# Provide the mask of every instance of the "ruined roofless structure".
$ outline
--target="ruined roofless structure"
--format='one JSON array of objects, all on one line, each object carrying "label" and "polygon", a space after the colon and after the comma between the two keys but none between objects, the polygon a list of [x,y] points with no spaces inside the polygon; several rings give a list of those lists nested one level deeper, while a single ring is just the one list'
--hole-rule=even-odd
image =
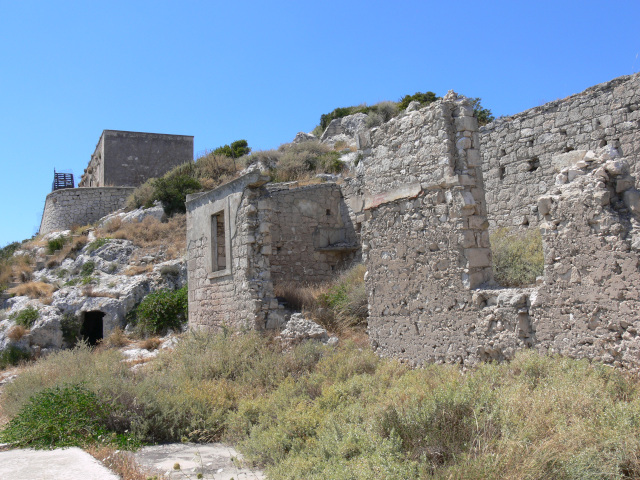
[{"label": "ruined roofless structure", "polygon": [[[357,132],[356,143],[360,160],[354,176],[340,184],[315,187],[322,193],[314,208],[304,203],[314,197],[302,187],[289,184],[286,197],[269,187],[258,174],[249,174],[206,194],[192,196],[187,200],[189,321],[191,328],[253,327],[259,329],[279,327],[281,309],[273,293],[283,271],[290,268],[297,283],[312,281],[318,272],[328,273],[361,252],[345,255],[339,247],[357,239],[367,271],[365,278],[369,309],[368,334],[376,353],[416,364],[428,362],[474,365],[480,361],[512,359],[517,350],[528,348],[640,370],[640,73],[595,86],[581,93],[505,118],[479,129],[469,101],[451,92],[445,98],[420,109],[411,109],[379,127]],[[534,287],[502,288],[493,281],[489,230],[503,226],[540,229],[544,245],[544,274]],[[334,188],[336,205],[322,204]],[[335,237],[320,235],[327,227]]]}]

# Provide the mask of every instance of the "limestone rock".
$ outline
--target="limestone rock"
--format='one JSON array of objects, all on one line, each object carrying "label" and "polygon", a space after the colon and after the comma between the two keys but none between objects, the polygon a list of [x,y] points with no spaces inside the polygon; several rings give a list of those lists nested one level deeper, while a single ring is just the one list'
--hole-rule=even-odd
[{"label": "limestone rock", "polygon": [[313,141],[318,140],[316,136],[312,134],[303,132],[298,132],[292,142],[293,144],[301,143],[309,141]]},{"label": "limestone rock", "polygon": [[294,313],[291,317],[280,334],[279,337],[284,344],[291,345],[306,340],[317,340],[326,343],[330,340],[329,336],[326,330],[315,322],[304,318],[303,313]]}]

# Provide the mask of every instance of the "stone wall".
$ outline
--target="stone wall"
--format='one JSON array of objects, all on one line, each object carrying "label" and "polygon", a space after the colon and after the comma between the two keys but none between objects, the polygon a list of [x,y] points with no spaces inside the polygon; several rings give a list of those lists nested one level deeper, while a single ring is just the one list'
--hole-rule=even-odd
[{"label": "stone wall", "polygon": [[120,131],[104,130],[88,165],[79,184],[80,187],[99,186],[138,186],[150,178],[159,177],[176,166],[193,161],[193,137],[189,136]]},{"label": "stone wall", "polygon": [[[363,248],[367,267],[366,284],[369,297],[369,337],[378,354],[399,358],[411,363],[442,362],[472,365],[480,361],[511,359],[518,349],[532,348],[544,353],[556,353],[575,358],[586,358],[635,369],[640,368],[640,195],[633,172],[638,158],[634,152],[625,154],[625,145],[601,144],[593,150],[566,151],[552,185],[534,199],[537,223],[543,235],[545,266],[544,277],[534,288],[498,289],[491,279],[482,177],[475,160],[476,136],[463,101],[450,94],[442,101],[398,119],[398,125],[386,125],[372,132],[369,142],[370,154],[365,160],[365,209],[368,215],[363,229]],[[407,178],[407,185],[402,185],[401,178]]]},{"label": "stone wall", "polygon": [[47,195],[39,232],[42,235],[53,231],[69,229],[73,226],[80,226],[89,224],[116,210],[124,207],[127,197],[133,192],[134,188],[122,187],[104,187],[100,188],[80,188],[56,190]]},{"label": "stone wall", "polygon": [[[253,328],[261,330],[279,322],[275,317],[278,313],[278,304],[273,293],[269,264],[269,253],[271,249],[271,237],[267,228],[260,227],[268,224],[268,210],[260,209],[259,198],[265,193],[262,187],[269,179],[258,172],[253,172],[207,193],[187,196],[187,260],[189,295],[189,327],[199,329],[214,329],[224,327],[235,329]],[[224,216],[226,265],[216,267],[213,257],[219,250],[214,236],[217,231],[212,218],[221,212]]]},{"label": "stone wall", "polygon": [[275,184],[268,187],[269,195],[262,199],[264,206],[268,205],[270,216],[269,220],[272,243],[270,262],[272,280],[277,283],[293,282],[298,283],[322,283],[334,278],[341,267],[352,264],[355,252],[359,250],[359,243],[339,186],[332,183],[304,186],[300,187],[294,184]]},{"label": "stone wall", "polygon": [[607,146],[617,149],[619,153],[631,166],[631,173],[640,180],[640,164],[637,160],[640,155],[640,74],[618,78],[590,88],[580,93],[561,100],[557,100],[512,116],[499,119],[480,129],[481,148],[488,215],[492,227],[510,227],[524,225],[537,225],[539,220],[536,208],[536,200],[554,186],[556,176],[566,167],[575,163],[575,152],[594,150]]},{"label": "stone wall", "polygon": [[367,268],[366,285],[369,298],[369,333],[371,341],[380,354],[424,361],[449,358],[452,350],[465,344],[465,337],[476,316],[465,309],[472,299],[472,289],[492,279],[491,260],[478,148],[477,122],[467,100],[450,93],[441,101],[393,120],[372,131],[370,137],[363,142],[371,154],[364,159],[365,205],[367,216],[363,230],[363,251]]}]

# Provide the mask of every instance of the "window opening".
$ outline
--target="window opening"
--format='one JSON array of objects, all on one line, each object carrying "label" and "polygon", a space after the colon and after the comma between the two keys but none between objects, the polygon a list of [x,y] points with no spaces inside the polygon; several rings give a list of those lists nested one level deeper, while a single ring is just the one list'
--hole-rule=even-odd
[{"label": "window opening", "polygon": [[215,272],[227,269],[226,247],[225,234],[225,225],[224,210],[212,215],[212,261],[212,270]]}]

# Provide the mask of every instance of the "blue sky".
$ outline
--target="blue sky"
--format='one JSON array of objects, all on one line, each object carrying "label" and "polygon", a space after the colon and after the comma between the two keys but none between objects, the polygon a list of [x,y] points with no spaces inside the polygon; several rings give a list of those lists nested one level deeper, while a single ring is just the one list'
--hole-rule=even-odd
[{"label": "blue sky", "polygon": [[87,164],[103,129],[194,135],[196,153],[244,138],[254,150],[274,148],[293,139],[297,131],[311,131],[321,115],[339,106],[399,99],[402,95],[431,90],[442,96],[450,89],[478,98],[497,115],[509,115],[583,90],[589,86],[640,71],[640,1],[631,1],[477,2],[388,1],[258,2],[173,1],[0,1],[0,205],[0,246],[32,236],[38,229],[46,195],[50,191],[54,168],[73,172],[78,179]]}]

